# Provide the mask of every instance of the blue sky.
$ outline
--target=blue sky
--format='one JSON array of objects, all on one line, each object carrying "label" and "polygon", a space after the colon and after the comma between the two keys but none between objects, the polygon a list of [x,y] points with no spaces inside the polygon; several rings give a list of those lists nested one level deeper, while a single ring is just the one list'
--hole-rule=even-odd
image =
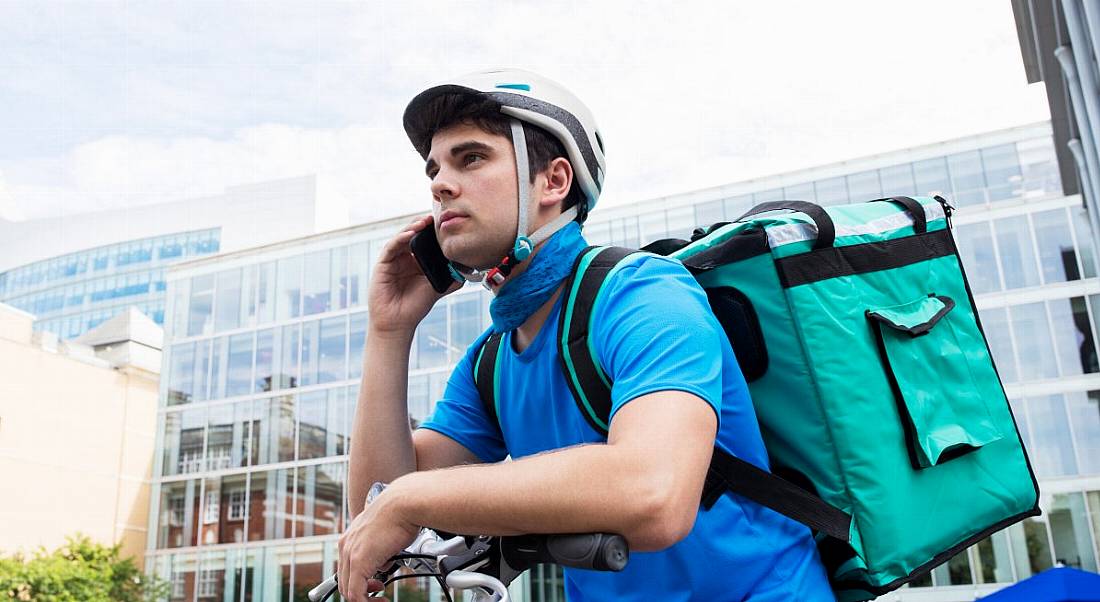
[{"label": "blue sky", "polygon": [[538,71],[571,87],[590,104],[604,132],[610,158],[604,203],[616,204],[1046,119],[1048,115],[1041,85],[1026,85],[1009,2],[660,2],[488,1],[147,2],[4,0],[0,14],[0,218],[25,219],[214,194],[233,184],[311,173],[319,174],[319,195],[349,204],[354,221],[382,218],[426,208],[428,197],[420,160],[404,138],[399,119],[405,103],[422,87],[455,74],[507,64]]}]

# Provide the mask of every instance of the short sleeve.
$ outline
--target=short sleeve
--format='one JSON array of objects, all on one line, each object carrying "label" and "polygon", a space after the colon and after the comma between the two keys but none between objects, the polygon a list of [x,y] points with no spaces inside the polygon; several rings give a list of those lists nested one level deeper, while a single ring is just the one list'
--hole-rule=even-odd
[{"label": "short sleeve", "polygon": [[499,426],[491,421],[485,411],[473,378],[473,367],[476,354],[489,333],[486,332],[478,338],[455,367],[448,380],[442,399],[438,400],[431,416],[419,428],[436,431],[454,440],[474,454],[482,461],[488,463],[499,462],[508,455]]},{"label": "short sleeve", "polygon": [[610,274],[593,310],[592,342],[598,362],[612,381],[612,416],[629,401],[650,393],[663,390],[678,390],[694,394],[710,404],[720,421],[723,384],[723,336],[703,289],[678,260],[646,254],[628,259]]}]

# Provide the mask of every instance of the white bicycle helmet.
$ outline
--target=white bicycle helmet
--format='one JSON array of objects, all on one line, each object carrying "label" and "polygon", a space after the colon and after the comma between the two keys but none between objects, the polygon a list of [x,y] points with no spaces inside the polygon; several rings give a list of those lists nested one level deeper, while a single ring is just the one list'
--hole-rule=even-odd
[{"label": "white bicycle helmet", "polygon": [[[486,285],[501,285],[514,266],[528,257],[535,246],[578,217],[582,222],[596,204],[603,184],[606,166],[602,139],[592,114],[580,100],[560,84],[534,73],[516,69],[498,69],[468,74],[428,88],[413,98],[404,112],[403,125],[410,140],[423,158],[427,158],[435,125],[423,122],[423,111],[430,102],[444,94],[462,94],[495,103],[502,114],[511,118],[512,142],[515,147],[519,196],[516,242],[512,252],[496,267],[483,273],[462,269],[452,270],[465,280],[484,281]],[[541,128],[559,140],[565,149],[574,171],[574,182],[579,185],[584,197],[583,207],[573,207],[534,233],[529,232],[527,209],[530,178],[525,137],[521,122],[526,122]]]}]

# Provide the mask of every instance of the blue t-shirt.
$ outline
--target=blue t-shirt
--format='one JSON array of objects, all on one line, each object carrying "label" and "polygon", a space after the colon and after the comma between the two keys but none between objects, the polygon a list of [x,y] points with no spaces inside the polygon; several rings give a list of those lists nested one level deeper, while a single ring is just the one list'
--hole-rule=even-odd
[{"label": "blue t-shirt", "polygon": [[[679,261],[642,253],[623,261],[610,276],[594,308],[590,335],[597,361],[612,381],[612,415],[633,399],[660,390],[688,391],[709,403],[720,421],[716,444],[736,456],[766,469],[768,461],[746,385],[731,348],[710,308],[703,290]],[[700,600],[803,601],[834,600],[809,529],[738,495],[726,494],[709,511],[700,507],[692,532],[680,542],[660,552],[632,553],[626,569],[618,574],[565,568],[567,598],[571,601],[667,601]],[[505,335],[500,347],[499,428],[486,416],[473,379],[473,356],[488,333],[481,335],[454,370],[431,418],[421,426],[451,437],[487,463],[516,458],[573,445],[607,441],[584,420],[565,381],[556,343],[562,294],[534,341],[521,353],[515,353],[510,332]]]}]

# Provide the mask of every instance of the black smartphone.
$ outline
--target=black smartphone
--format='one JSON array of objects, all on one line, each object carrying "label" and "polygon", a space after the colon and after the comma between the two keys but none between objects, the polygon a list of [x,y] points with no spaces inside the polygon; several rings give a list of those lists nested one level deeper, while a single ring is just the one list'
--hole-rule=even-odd
[{"label": "black smartphone", "polygon": [[441,249],[433,226],[428,226],[414,235],[410,242],[411,251],[424,274],[431,284],[434,290],[441,294],[447,292],[456,281],[452,273],[449,261],[445,257]]}]

